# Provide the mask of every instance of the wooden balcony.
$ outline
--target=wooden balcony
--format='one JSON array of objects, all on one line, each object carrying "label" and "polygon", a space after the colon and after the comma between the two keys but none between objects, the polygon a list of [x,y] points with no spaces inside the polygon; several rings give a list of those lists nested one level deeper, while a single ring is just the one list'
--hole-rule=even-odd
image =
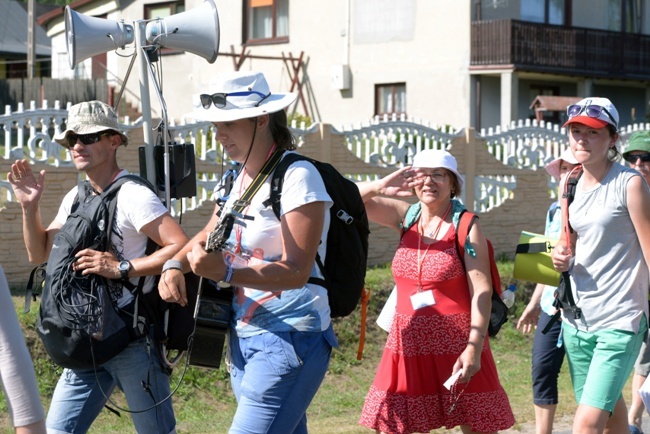
[{"label": "wooden balcony", "polygon": [[471,70],[510,68],[521,71],[541,72],[618,79],[650,80],[650,36],[583,28],[572,28],[505,19],[472,22],[471,33]]}]

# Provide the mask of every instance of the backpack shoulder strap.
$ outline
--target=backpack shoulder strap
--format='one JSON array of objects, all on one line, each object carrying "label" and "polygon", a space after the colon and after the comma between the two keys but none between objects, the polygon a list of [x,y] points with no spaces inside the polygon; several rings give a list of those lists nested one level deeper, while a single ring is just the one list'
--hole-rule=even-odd
[{"label": "backpack shoulder strap", "polygon": [[297,161],[303,160],[308,161],[314,164],[315,160],[297,153],[285,153],[285,154],[274,170],[271,180],[270,198],[263,202],[263,206],[271,206],[277,219],[280,220],[280,204],[284,180],[285,174],[290,165]]},{"label": "backpack shoulder strap", "polygon": [[400,238],[416,223],[419,218],[421,214],[421,204],[419,201],[410,205],[408,209],[406,214],[403,219],[400,223],[398,227],[401,231]]},{"label": "backpack shoulder strap", "polygon": [[575,193],[577,188],[577,184],[583,172],[582,165],[576,165],[565,178],[564,191],[561,200],[561,206],[564,225],[563,229],[565,232],[567,242],[570,247],[570,236],[573,230],[569,222],[569,208],[575,197]]},{"label": "backpack shoulder strap", "polygon": [[478,218],[477,215],[466,210],[460,212],[458,219],[458,223],[455,225],[457,236],[457,246],[458,252],[461,258],[464,262],[464,255],[467,253],[476,258],[476,252],[472,245],[468,241],[468,237],[475,220]]}]

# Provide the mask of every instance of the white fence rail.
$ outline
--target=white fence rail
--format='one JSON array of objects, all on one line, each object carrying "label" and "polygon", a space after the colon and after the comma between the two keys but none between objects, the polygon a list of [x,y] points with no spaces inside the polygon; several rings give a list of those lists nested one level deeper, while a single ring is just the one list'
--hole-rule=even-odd
[{"label": "white fence rail", "polygon": [[[333,134],[343,135],[351,153],[368,164],[379,168],[398,167],[409,163],[418,151],[429,148],[444,149],[449,147],[453,139],[464,134],[464,130],[427,124],[410,119],[384,117],[354,126],[343,127],[339,130],[332,129]],[[69,153],[52,140],[53,136],[63,130],[69,106],[63,109],[57,100],[51,109],[46,100],[38,109],[33,101],[27,110],[21,103],[14,112],[9,106],[5,106],[5,114],[0,116],[0,124],[3,128],[2,157],[10,161],[23,158],[55,167],[72,166]],[[558,125],[530,120],[512,122],[507,130],[499,127],[480,130],[479,138],[485,140],[489,152],[499,161],[509,167],[527,170],[543,170],[544,165],[561,154],[568,144],[566,131]],[[172,213],[194,209],[207,200],[211,200],[212,192],[218,183],[222,167],[226,165],[222,148],[216,139],[216,128],[209,123],[170,124],[170,133],[177,142],[194,144],[197,159],[214,167],[214,171],[197,174],[197,196],[172,202]],[[503,203],[516,187],[516,176],[484,176],[477,173],[475,192],[475,211],[484,212]],[[636,131],[650,129],[650,123],[629,125],[621,129],[620,149],[624,149],[631,134]],[[292,129],[300,148],[305,136],[318,130],[318,124],[309,126],[293,124]],[[3,202],[15,200],[5,175],[0,180],[0,197]],[[126,117],[119,127],[126,132],[142,127],[142,119],[132,121]],[[359,180],[375,178],[380,175],[347,174],[352,178]],[[552,196],[557,187],[549,177],[549,191]]]}]

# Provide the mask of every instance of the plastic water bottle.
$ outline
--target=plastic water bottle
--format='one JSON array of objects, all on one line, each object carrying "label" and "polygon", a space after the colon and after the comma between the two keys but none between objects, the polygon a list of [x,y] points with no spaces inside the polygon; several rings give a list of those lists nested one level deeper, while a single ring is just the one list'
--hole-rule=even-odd
[{"label": "plastic water bottle", "polygon": [[515,284],[511,284],[507,289],[502,292],[501,297],[505,305],[509,308],[513,306],[515,299],[515,292],[517,288]]}]

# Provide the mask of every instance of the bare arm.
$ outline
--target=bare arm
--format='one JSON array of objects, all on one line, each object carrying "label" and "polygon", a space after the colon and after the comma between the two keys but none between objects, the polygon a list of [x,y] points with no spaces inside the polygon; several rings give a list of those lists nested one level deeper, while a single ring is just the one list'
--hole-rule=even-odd
[{"label": "bare arm", "polygon": [[471,327],[467,346],[454,365],[453,373],[461,369],[464,371],[460,379],[461,383],[467,381],[481,368],[480,358],[490,318],[492,285],[490,275],[490,267],[487,242],[478,221],[472,226],[469,236],[470,241],[477,254],[475,258],[466,253],[464,257],[471,299]]},{"label": "bare arm", "polygon": [[545,286],[544,284],[538,283],[535,288],[530,300],[519,319],[516,326],[517,329],[521,329],[523,333],[528,333],[532,331],[537,324],[541,311],[540,302]]},{"label": "bare arm", "polygon": [[[399,231],[399,225],[407,211],[410,204],[400,199],[395,199],[391,197],[412,197],[414,194],[412,189],[423,181],[416,176],[418,171],[410,167],[404,167],[378,180],[362,182],[357,183],[360,193],[365,205],[369,220],[379,224]],[[390,198],[378,196],[391,196]]]},{"label": "bare arm", "polygon": [[202,231],[200,231],[175,254],[172,259],[179,262],[182,269],[178,269],[172,268],[162,273],[159,283],[158,288],[159,293],[162,299],[168,302],[174,302],[178,303],[182,306],[186,306],[188,302],[184,273],[191,271],[190,264],[188,260],[188,254],[195,246],[199,246],[203,249],[204,248],[208,233],[214,230],[219,220],[217,213],[219,210],[219,205],[215,205],[214,213]]},{"label": "bare arm", "polygon": [[[282,217],[281,224],[283,251],[281,260],[270,263],[264,263],[236,269],[231,282],[237,286],[244,286],[264,290],[283,290],[295,288],[301,288],[306,284],[311,272],[315,259],[323,227],[325,207],[324,202],[313,202],[299,207],[287,213]],[[188,259],[195,273],[216,281],[222,280],[226,273],[226,267],[222,255],[218,254],[205,252],[202,243],[193,245],[192,251],[188,253]]]},{"label": "bare arm", "polygon": [[[189,240],[182,229],[168,212],[141,227],[141,231],[162,247],[150,255],[137,258],[130,259],[132,267],[129,273],[129,277],[148,276],[160,273],[163,264],[182,248]],[[118,269],[119,261],[110,251],[106,252],[89,249],[85,249],[78,252],[74,266],[76,270],[81,270],[83,275],[96,274],[111,279],[119,279],[121,275]]]},{"label": "bare arm", "polygon": [[46,261],[52,246],[54,237],[62,225],[53,221],[47,229],[43,226],[39,205],[44,188],[45,171],[39,172],[38,177],[34,175],[30,164],[25,160],[17,160],[11,165],[11,170],[8,174],[8,178],[15,196],[21,205],[23,218],[23,236],[29,261],[33,263],[41,263]]},{"label": "bare arm", "polygon": [[640,176],[635,176],[630,179],[626,187],[627,191],[627,204],[631,219],[641,246],[646,263],[650,269],[650,193],[646,184]]}]

